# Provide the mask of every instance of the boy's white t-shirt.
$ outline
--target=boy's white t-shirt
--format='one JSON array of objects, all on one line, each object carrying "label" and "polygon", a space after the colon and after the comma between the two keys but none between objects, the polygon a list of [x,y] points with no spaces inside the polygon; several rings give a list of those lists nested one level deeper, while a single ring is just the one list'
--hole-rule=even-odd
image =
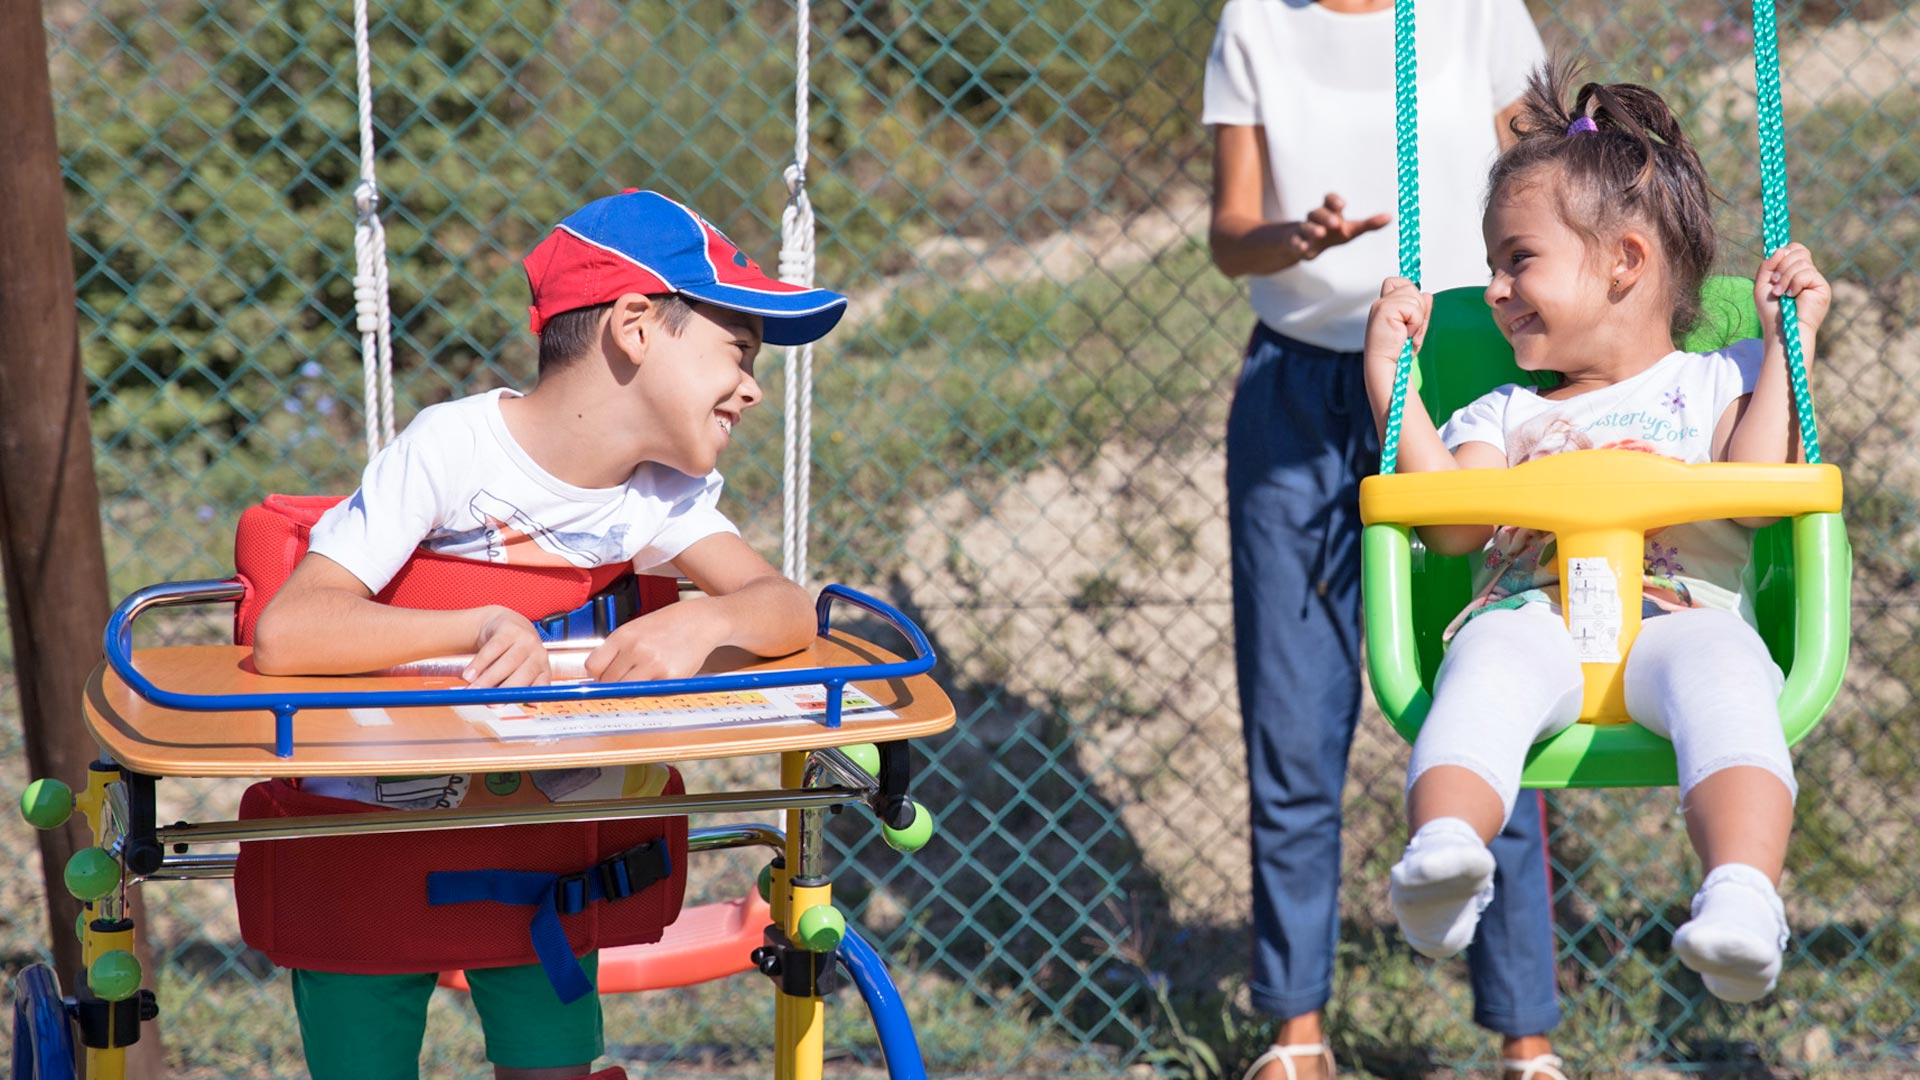
[{"label": "boy's white t-shirt", "polygon": [[[1647,452],[1688,463],[1710,462],[1714,429],[1729,406],[1755,388],[1764,353],[1762,341],[1749,338],[1707,355],[1674,351],[1633,378],[1565,400],[1547,400],[1531,388],[1511,384],[1497,388],[1456,412],[1439,433],[1449,450],[1471,442],[1487,443],[1505,452],[1509,467],[1571,449],[1621,449]],[[1741,584],[1750,551],[1751,530],[1728,520],[1673,525],[1647,534],[1644,568],[1647,599],[1660,608],[1711,607],[1753,617]],[[1498,528],[1474,574],[1475,598],[1455,625],[1482,609],[1528,602],[1555,602],[1558,580],[1549,534],[1511,527]]]},{"label": "boy's white t-shirt", "polygon": [[640,573],[665,565],[696,541],[717,533],[738,534],[716,505],[724,483],[718,471],[696,478],[656,463],[642,463],[619,488],[581,488],[559,479],[538,465],[510,435],[500,408],[501,397],[516,393],[503,389],[429,407],[367,465],[359,491],[327,512],[312,529],[310,548],[343,566],[375,593],[383,589],[417,548],[487,562],[592,568],[630,561]]},{"label": "boy's white t-shirt", "polygon": [[[356,494],[332,508],[312,527],[309,549],[343,566],[375,594],[385,587],[417,548],[487,562],[592,568],[630,561],[638,573],[660,568],[705,536],[738,531],[716,507],[724,483],[718,471],[696,478],[658,464],[644,463],[619,487],[590,490],[561,481],[536,463],[510,434],[499,406],[504,389],[429,407],[368,464]],[[317,794],[407,809],[459,806],[471,778],[449,774],[407,777],[310,778],[301,787]],[[567,770],[534,774],[535,787],[554,801],[622,796],[624,769]]]},{"label": "boy's white t-shirt", "polygon": [[[1343,196],[1350,220],[1397,212],[1393,11],[1343,15],[1302,0],[1231,0],[1223,10],[1205,74],[1203,123],[1264,128],[1273,187],[1263,195],[1263,215],[1270,221],[1300,221],[1332,191]],[[1498,152],[1495,114],[1522,97],[1528,75],[1546,61],[1544,47],[1522,0],[1450,0],[1417,20],[1422,287],[1433,291],[1487,281],[1481,211],[1488,172]],[[1353,352],[1361,347],[1367,311],[1385,277],[1399,273],[1397,221],[1280,272],[1251,278],[1250,299],[1260,321],[1287,336],[1328,349]]]}]

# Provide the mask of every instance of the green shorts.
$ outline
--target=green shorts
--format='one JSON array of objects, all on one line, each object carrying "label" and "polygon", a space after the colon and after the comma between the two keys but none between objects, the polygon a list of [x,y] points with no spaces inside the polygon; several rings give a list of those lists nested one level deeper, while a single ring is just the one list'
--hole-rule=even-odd
[{"label": "green shorts", "polygon": [[[429,998],[438,979],[434,974],[388,975],[339,974],[294,969],[293,995],[312,1080],[418,1080]],[[590,993],[568,1005],[560,1002],[541,967],[537,964],[467,971],[472,998],[486,1040],[486,1059],[496,1065],[517,1068],[540,1068],[592,1063],[604,1050],[601,1010],[597,994]],[[589,979],[597,984],[597,953],[580,959]]]}]

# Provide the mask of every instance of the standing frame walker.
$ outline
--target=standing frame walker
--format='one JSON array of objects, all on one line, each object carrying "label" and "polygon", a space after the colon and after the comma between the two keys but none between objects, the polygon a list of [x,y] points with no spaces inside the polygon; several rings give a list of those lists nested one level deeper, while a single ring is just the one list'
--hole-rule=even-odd
[{"label": "standing frame walker", "polygon": [[[782,811],[785,822],[718,825],[689,831],[688,851],[760,846],[776,852],[760,883],[771,908],[751,903],[707,905],[734,924],[738,955],[714,968],[708,941],[686,941],[715,920],[688,911],[688,935],[669,927],[661,944],[631,947],[704,962],[707,976],[757,970],[775,985],[778,1080],[818,1080],[824,1049],[824,1000],[846,971],[870,1007],[891,1077],[918,1080],[926,1074],[904,1006],[878,956],[833,906],[823,832],[826,810],[864,804],[877,816],[891,846],[915,851],[931,837],[933,817],[908,797],[909,739],[945,732],[955,721],[951,703],[927,674],[936,658],[923,632],[895,607],[850,589],[828,585],[817,599],[818,635],[808,649],[788,657],[747,663],[717,656],[712,672],[680,680],[470,690],[440,671],[457,671],[465,657],[424,662],[365,677],[269,677],[253,672],[245,645],[132,648],[132,623],[156,607],[241,601],[248,587],[240,579],[161,584],[137,591],[118,607],[107,631],[107,656],[86,685],[86,721],[103,751],[77,795],[55,780],[36,781],[23,801],[30,822],[54,828],[79,809],[96,839],[65,867],[65,884],[86,907],[79,929],[87,971],[75,997],[63,998],[51,968],[33,964],[15,979],[14,1076],[29,1080],[73,1078],[73,1045],[81,1045],[88,1080],[114,1080],[124,1074],[125,1050],[160,1010],[134,956],[127,892],[142,882],[231,877],[237,858],[208,846],[325,837]],[[779,755],[779,788],[564,802],[518,807],[367,812],[160,825],[154,795],[162,777],[284,777],[526,770],[657,763],[763,754]],[[638,708],[635,698],[748,692],[809,685],[822,688],[817,715],[763,722],[622,731],[521,741],[486,731],[487,705],[606,701],[609,714]],[[911,657],[903,658],[830,625],[835,605],[851,606],[883,621],[907,640]],[[855,684],[881,713],[842,712],[842,689]],[[568,879],[608,873],[613,858],[547,883],[564,907]],[[549,647],[578,659],[581,646],[561,639]],[[684,971],[656,986],[698,982]]]},{"label": "standing frame walker", "polygon": [[[132,624],[158,607],[264,602],[238,577],[142,588],[119,605],[105,633],[105,659],[86,684],[86,722],[103,751],[77,792],[55,778],[34,781],[21,801],[24,815],[39,828],[59,827],[78,809],[95,838],[63,871],[67,887],[82,903],[83,979],[68,997],[47,964],[30,965],[14,980],[14,1075],[22,1080],[115,1080],[125,1074],[125,1050],[160,1009],[134,956],[127,892],[145,881],[231,878],[240,857],[211,847],[335,837],[676,818],[686,814],[783,814],[782,822],[728,824],[686,830],[689,852],[763,846],[774,853],[755,897],[687,910],[657,943],[602,950],[600,992],[660,988],[755,970],[775,984],[777,1080],[818,1080],[823,1066],[825,996],[847,975],[869,1006],[890,1075],[901,1080],[923,1080],[925,1071],[910,1022],[882,959],[833,906],[823,831],[826,812],[857,803],[872,809],[890,846],[911,853],[930,840],[934,818],[908,796],[911,739],[943,733],[955,722],[953,705],[928,675],[936,657],[923,632],[892,605],[835,584],[821,589],[816,605],[818,637],[799,654],[769,661],[723,651],[695,678],[664,681],[469,690],[455,677],[465,658],[441,658],[366,676],[276,678],[252,671],[248,645],[133,648]],[[751,755],[778,755],[780,786],[761,790],[653,794],[535,806],[354,813],[160,825],[155,790],[163,777],[292,778],[626,766]],[[354,0],[360,180],[354,191],[356,329],[363,345],[368,456],[394,437],[391,314],[375,155],[367,1]],[[740,693],[788,687],[820,687],[818,717],[690,728],[619,731],[527,741],[500,739],[478,720],[489,706],[601,701],[609,715],[645,711],[634,699]],[[788,576],[806,585],[812,348],[789,349],[783,562]],[[785,281],[812,285],[814,224],[806,187],[810,4],[796,0],[795,161],[787,168],[780,268]],[[536,904],[538,918],[629,889],[629,852],[556,877]],[[617,624],[603,595],[576,611],[534,612],[556,663],[580,663],[588,638]],[[831,626],[834,606],[852,606],[889,626],[908,642],[906,659]],[[878,708],[842,713],[842,691],[854,685]],[[448,971],[441,983],[464,988],[462,972]]]}]

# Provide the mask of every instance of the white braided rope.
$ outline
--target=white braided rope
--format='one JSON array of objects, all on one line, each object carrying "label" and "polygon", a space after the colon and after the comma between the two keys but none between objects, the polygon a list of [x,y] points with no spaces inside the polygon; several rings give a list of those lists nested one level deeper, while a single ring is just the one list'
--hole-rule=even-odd
[{"label": "white braided rope", "polygon": [[356,269],[354,279],[356,327],[361,337],[363,364],[363,410],[369,459],[395,437],[392,377],[391,316],[388,263],[384,227],[378,215],[379,195],[376,179],[367,0],[354,0],[354,16],[361,178],[354,191]]},{"label": "white braided rope", "polygon": [[[810,509],[812,370],[813,346],[809,344],[786,349],[785,363],[785,464],[783,490],[783,572],[788,578],[804,586],[808,584],[808,541]],[[810,54],[810,0],[798,0],[796,5],[795,158],[784,172],[789,198],[782,215],[779,275],[782,281],[810,288],[814,285],[815,221],[804,181],[808,157]]]}]

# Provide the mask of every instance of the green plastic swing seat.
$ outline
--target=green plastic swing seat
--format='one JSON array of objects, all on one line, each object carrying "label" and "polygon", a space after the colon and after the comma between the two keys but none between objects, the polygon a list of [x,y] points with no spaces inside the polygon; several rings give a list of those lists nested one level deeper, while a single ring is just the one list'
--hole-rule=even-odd
[{"label": "green plastic swing seat", "polygon": [[[1840,513],[1807,513],[1755,531],[1747,585],[1763,639],[1787,678],[1779,703],[1787,741],[1794,745],[1810,731],[1838,693],[1848,656],[1851,554]],[[1403,524],[1379,523],[1367,525],[1363,538],[1363,589],[1369,674],[1380,708],[1410,743],[1424,721],[1441,656],[1443,628],[1471,600],[1471,556],[1443,557],[1424,550]],[[1537,378],[1518,369],[1477,288],[1439,292],[1414,377],[1429,413],[1439,421],[1494,387]],[[1532,788],[1673,786],[1678,781],[1671,743],[1634,723],[1580,723],[1532,748],[1522,782]],[[1708,351],[1761,333],[1749,279],[1711,278],[1703,292],[1704,319],[1681,344],[1688,351]]]}]

